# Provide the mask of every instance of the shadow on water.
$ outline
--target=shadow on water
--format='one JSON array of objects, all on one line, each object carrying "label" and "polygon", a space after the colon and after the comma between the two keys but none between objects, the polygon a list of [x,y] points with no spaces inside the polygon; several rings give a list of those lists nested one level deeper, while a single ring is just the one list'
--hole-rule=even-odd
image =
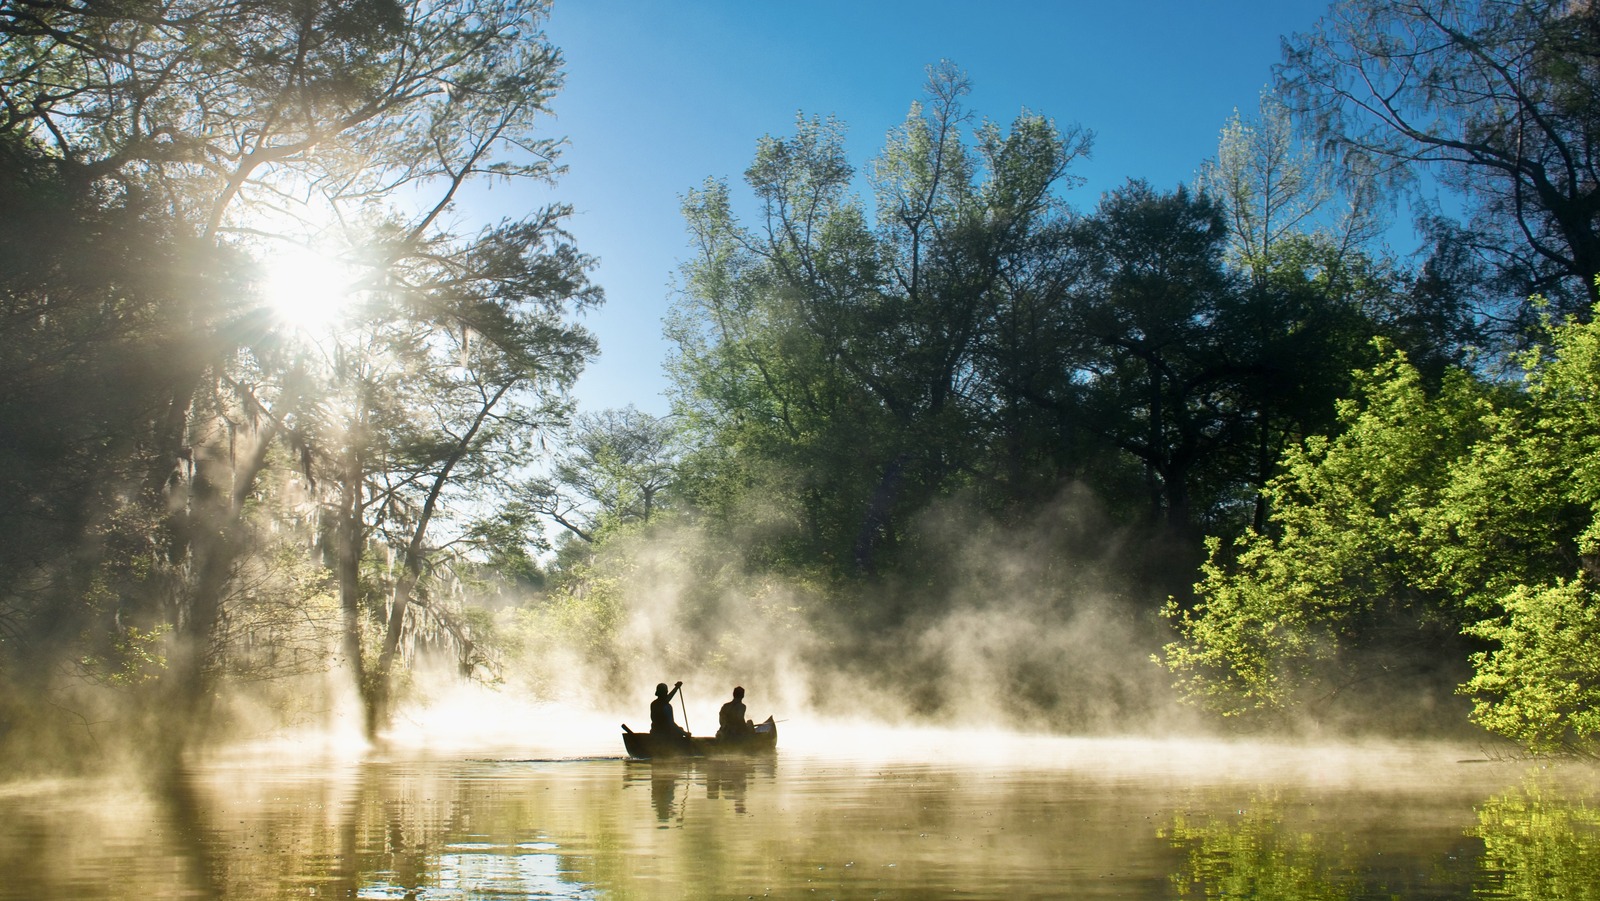
[{"label": "shadow on water", "polygon": [[629,761],[624,771],[622,788],[628,790],[648,782],[652,807],[657,821],[664,829],[669,825],[684,826],[689,792],[701,790],[708,801],[725,801],[735,815],[749,815],[746,802],[752,781],[771,783],[777,775],[776,758],[731,757],[645,761]]},{"label": "shadow on water", "polygon": [[177,767],[162,767],[151,796],[160,809],[168,826],[174,857],[183,864],[181,870],[194,898],[214,901],[223,897],[223,890],[217,879],[221,863],[212,851],[222,845],[220,838],[205,822],[205,802],[199,795],[197,783]]},{"label": "shadow on water", "polygon": [[1600,781],[1591,767],[1510,762],[1464,765],[1458,748],[1379,751],[1063,740],[944,759],[783,754],[777,758],[640,762],[606,757],[507,759],[439,758],[287,762],[282,754],[217,762],[139,782],[110,779],[0,784],[0,900],[358,898],[438,900],[808,897],[859,898],[1008,897],[1369,899],[1458,897],[1600,899]]}]

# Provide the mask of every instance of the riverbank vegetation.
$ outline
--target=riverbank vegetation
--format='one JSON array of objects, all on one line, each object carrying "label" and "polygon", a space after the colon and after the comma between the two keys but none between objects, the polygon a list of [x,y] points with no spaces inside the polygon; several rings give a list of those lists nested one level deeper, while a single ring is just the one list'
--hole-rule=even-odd
[{"label": "riverbank vegetation", "polygon": [[[968,75],[942,62],[873,160],[851,160],[833,118],[801,114],[791,134],[760,138],[742,181],[716,177],[683,194],[688,244],[668,320],[672,414],[574,410],[569,389],[597,346],[575,317],[603,298],[557,204],[472,231],[444,213],[480,180],[555,181],[560,141],[541,132],[561,76],[559,52],[539,32],[543,7],[492,0],[78,4],[0,2],[0,303],[0,685],[0,741],[13,760],[119,739],[171,755],[258,723],[320,722],[346,696],[376,739],[430,664],[514,690],[610,703],[671,670],[761,680],[793,706],[1074,732],[1161,728],[1485,729],[1536,750],[1593,753],[1599,745],[1596,569],[1600,554],[1600,336],[1596,332],[1600,16],[1574,3],[1345,0],[1288,42],[1272,91],[1227,123],[1191,185],[1130,180],[1091,200],[1074,196],[1093,130],[1029,111],[996,123],[967,108]],[[1391,250],[1393,198],[1425,181],[1450,190],[1456,217],[1425,209],[1414,257]]]}]

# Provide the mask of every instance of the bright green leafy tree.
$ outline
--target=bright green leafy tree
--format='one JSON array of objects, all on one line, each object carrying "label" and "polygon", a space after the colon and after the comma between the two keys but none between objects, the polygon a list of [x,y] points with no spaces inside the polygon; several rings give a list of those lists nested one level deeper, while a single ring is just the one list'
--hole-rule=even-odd
[{"label": "bright green leafy tree", "polygon": [[1440,514],[1451,540],[1439,556],[1447,577],[1463,592],[1481,584],[1485,610],[1498,614],[1472,625],[1471,634],[1492,644],[1474,656],[1474,676],[1463,689],[1474,697],[1474,719],[1487,728],[1539,750],[1594,751],[1600,744],[1600,593],[1600,406],[1600,331],[1591,323],[1556,328],[1547,351],[1534,353],[1528,362],[1527,409],[1495,420],[1496,432],[1480,447],[1458,480],[1456,495]]},{"label": "bright green leafy tree", "polygon": [[1171,602],[1166,611],[1182,637],[1165,648],[1164,663],[1179,676],[1179,688],[1190,698],[1224,715],[1285,711],[1332,698],[1393,665],[1429,668],[1439,657],[1438,641],[1458,634],[1467,617],[1466,601],[1443,584],[1436,560],[1440,543],[1433,519],[1450,486],[1452,463],[1466,458],[1485,431],[1484,418],[1492,408],[1484,388],[1462,373],[1450,378],[1436,395],[1428,394],[1416,370],[1398,355],[1360,377],[1356,398],[1339,404],[1342,432],[1332,438],[1314,437],[1287,453],[1282,473],[1267,485],[1273,510],[1266,532],[1249,531],[1230,546],[1212,537],[1194,608]]}]

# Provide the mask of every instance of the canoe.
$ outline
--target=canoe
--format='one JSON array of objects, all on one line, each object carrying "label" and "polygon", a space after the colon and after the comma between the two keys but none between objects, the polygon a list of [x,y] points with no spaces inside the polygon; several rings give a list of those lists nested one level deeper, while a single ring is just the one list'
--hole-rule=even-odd
[{"label": "canoe", "polygon": [[635,732],[623,723],[623,740],[628,756],[639,759],[656,759],[698,757],[771,755],[776,752],[777,732],[776,723],[770,715],[767,720],[755,726],[751,735],[719,738],[693,736],[681,739],[654,736],[647,732]]}]

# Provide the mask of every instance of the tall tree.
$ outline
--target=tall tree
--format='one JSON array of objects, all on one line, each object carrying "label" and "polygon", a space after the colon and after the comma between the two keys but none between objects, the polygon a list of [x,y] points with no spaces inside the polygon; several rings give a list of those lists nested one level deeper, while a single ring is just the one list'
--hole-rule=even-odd
[{"label": "tall tree", "polygon": [[567,449],[557,458],[552,476],[533,482],[523,490],[536,509],[581,540],[591,543],[602,529],[632,523],[647,524],[658,511],[674,479],[678,453],[676,429],[669,419],[644,413],[632,407],[579,415],[573,423]]},{"label": "tall tree", "polygon": [[1171,193],[1158,192],[1143,181],[1134,181],[1104,196],[1095,214],[1081,222],[1079,239],[1086,248],[1089,274],[1077,300],[1080,327],[1101,345],[1092,367],[1098,387],[1085,398],[1094,422],[1109,441],[1143,465],[1150,517],[1182,531],[1192,527],[1195,484],[1202,467],[1220,446],[1236,441],[1242,418],[1237,389],[1247,363],[1229,348],[1225,325],[1237,295],[1221,262],[1227,232],[1215,203],[1182,187]]},{"label": "tall tree", "polygon": [[1537,291],[1559,300],[1561,312],[1585,316],[1600,296],[1592,281],[1600,269],[1600,107],[1600,15],[1591,4],[1540,0],[1340,0],[1314,30],[1288,40],[1278,81],[1290,105],[1311,120],[1342,157],[1400,167],[1426,166],[1465,198],[1471,219],[1468,237],[1473,247],[1490,256],[1508,280],[1503,290],[1524,326],[1532,322],[1520,300]]},{"label": "tall tree", "polygon": [[975,466],[973,431],[988,397],[974,368],[981,340],[1013,278],[1028,264],[1038,230],[1064,213],[1055,192],[1070,182],[1066,168],[1089,149],[1090,134],[1075,128],[1062,133],[1046,118],[1024,111],[1007,131],[984,123],[967,144],[966,78],[948,63],[930,69],[927,104],[914,104],[904,124],[892,132],[869,177],[876,195],[876,224],[848,194],[852,176],[835,122],[801,119],[794,138],[763,138],[746,176],[760,205],[757,229],[747,229],[734,218],[727,187],[716,182],[689,196],[685,209],[697,248],[669,331],[680,350],[675,364],[680,406],[688,423],[716,435],[713,444],[744,459],[699,459],[708,468],[737,478],[779,476],[789,482],[781,491],[816,554],[868,574],[879,570],[883,549],[895,547],[908,510],[915,509]]},{"label": "tall tree", "polygon": [[1297,239],[1312,237],[1327,248],[1327,263],[1333,265],[1372,242],[1385,224],[1379,206],[1377,184],[1371,173],[1358,169],[1335,176],[1335,167],[1318,157],[1310,141],[1304,139],[1279,95],[1264,91],[1254,115],[1234,114],[1222,129],[1216,157],[1202,165],[1196,187],[1216,201],[1227,225],[1230,264],[1248,275],[1253,287],[1261,289]]},{"label": "tall tree", "polygon": [[[321,454],[334,471],[340,526],[334,534],[347,623],[346,652],[367,704],[367,729],[375,737],[387,726],[404,639],[419,632],[418,615],[440,626],[452,637],[464,659],[470,657],[475,641],[432,589],[442,584],[437,576],[477,547],[485,532],[479,520],[497,514],[491,498],[510,495],[513,473],[533,461],[545,434],[562,426],[568,414],[567,392],[595,348],[592,337],[565,318],[570,301],[594,294],[586,281],[587,258],[573,255],[558,265],[561,237],[553,218],[539,225],[509,225],[484,232],[469,248],[416,261],[398,281],[407,287],[385,293],[364,309],[363,327],[339,344],[324,425],[329,444]],[[394,554],[397,569],[389,578],[370,580],[359,563],[373,544]],[[362,639],[370,618],[380,622],[382,638],[366,673]],[[436,259],[451,259],[460,265],[440,271]]]},{"label": "tall tree", "polygon": [[[79,167],[108,190],[160,203],[201,246],[246,248],[270,261],[282,240],[312,241],[325,237],[327,221],[366,221],[386,203],[373,242],[358,254],[372,284],[435,300],[428,319],[463,334],[491,335],[493,315],[530,318],[523,330],[555,356],[518,364],[546,390],[571,377],[571,355],[583,356],[587,337],[550,321],[550,309],[596,302],[600,295],[580,279],[588,264],[559,230],[566,208],[556,205],[473,236],[451,234],[442,217],[467,183],[483,177],[554,178],[559,141],[537,136],[535,126],[560,82],[560,57],[537,29],[547,5],[495,0],[346,0],[83,4],[62,2],[0,4],[0,103],[2,128]],[[124,590],[124,607],[137,618],[176,626],[168,676],[188,723],[200,729],[223,594],[243,547],[242,518],[277,437],[289,434],[317,379],[255,298],[226,292],[216,283],[199,285],[179,327],[193,335],[188,354],[173,357],[169,397],[145,437],[146,484],[137,504],[160,522],[149,543],[154,576]],[[536,314],[517,311],[531,296]],[[397,212],[402,196],[415,208]]]},{"label": "tall tree", "polygon": [[1346,170],[1318,157],[1277,94],[1262,92],[1257,113],[1247,117],[1237,112],[1221,131],[1217,156],[1203,165],[1196,186],[1216,203],[1228,230],[1227,266],[1239,279],[1240,301],[1234,305],[1229,342],[1249,368],[1240,402],[1253,435],[1254,528],[1264,529],[1267,510],[1263,488],[1273,475],[1285,445],[1331,426],[1333,403],[1348,387],[1348,372],[1370,362],[1363,352],[1380,316],[1401,294],[1397,275],[1369,254],[1385,222],[1375,175],[1360,166]]},{"label": "tall tree", "polygon": [[[59,672],[52,664],[63,659],[99,659],[97,678],[121,680],[116,659],[138,662],[116,650],[138,644],[129,628],[120,628],[116,591],[140,573],[141,542],[128,540],[158,515],[155,511],[129,511],[123,501],[138,494],[148,463],[148,440],[173,387],[172,361],[193,355],[198,338],[186,329],[189,299],[210,284],[244,285],[238,258],[195,242],[160,209],[107,191],[80,165],[52,158],[26,139],[0,132],[0,291],[0,473],[0,678],[17,680],[6,693],[28,697]],[[160,636],[155,623],[129,622],[143,636]]]}]

